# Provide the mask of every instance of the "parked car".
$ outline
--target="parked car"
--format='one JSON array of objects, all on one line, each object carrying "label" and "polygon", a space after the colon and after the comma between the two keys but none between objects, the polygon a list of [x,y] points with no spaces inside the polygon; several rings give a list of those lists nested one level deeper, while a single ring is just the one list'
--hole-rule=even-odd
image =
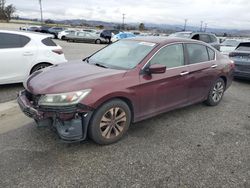
[{"label": "parked car", "polygon": [[84,140],[88,134],[97,144],[110,144],[120,140],[127,131],[131,122],[137,122],[156,115],[165,112],[178,108],[205,101],[207,105],[215,106],[221,102],[224,92],[231,84],[234,64],[228,57],[224,56],[203,42],[191,40],[175,38],[141,37],[127,39],[121,40],[108,46],[88,57],[82,62],[69,63],[38,71],[28,79],[24,85],[25,90],[19,93],[18,102],[22,110],[26,115],[35,119],[39,126],[49,125],[55,127],[60,138],[66,141],[77,141]]},{"label": "parked car", "polygon": [[65,40],[66,39],[66,35],[71,34],[75,34],[76,30],[71,29],[67,29],[67,30],[62,31],[58,33],[58,39]]},{"label": "parked car", "polygon": [[135,37],[137,36],[132,33],[128,32],[121,32],[115,35],[111,38],[111,42],[115,42],[119,40],[127,38]]},{"label": "parked car", "polygon": [[107,43],[106,39],[103,38],[98,35],[93,34],[88,32],[80,31],[76,32],[72,34],[69,34],[65,36],[65,40],[67,40],[69,42],[84,42],[100,44],[103,43]]},{"label": "parked car", "polygon": [[220,51],[220,43],[217,37],[216,36],[216,35],[210,33],[200,32],[179,32],[169,35],[169,37],[173,37],[188,38],[196,40],[199,40],[209,44],[215,48]]},{"label": "parked car", "polygon": [[229,53],[235,50],[238,45],[239,45],[240,41],[239,41],[235,39],[226,39],[225,41],[221,43],[220,49],[221,53],[225,55],[229,55]]},{"label": "parked car", "polygon": [[23,26],[18,29],[22,30],[27,31],[40,32],[41,26],[37,26],[33,25],[34,26]]},{"label": "parked car", "polygon": [[52,27],[48,26],[45,25],[41,27],[40,30],[41,33],[49,33],[49,29]]},{"label": "parked car", "polygon": [[1,59],[0,78],[0,84],[6,84],[22,82],[31,74],[36,71],[40,69],[44,68],[48,66],[66,62],[63,52],[61,47],[57,45],[50,39],[50,35],[39,34],[35,33],[25,32],[12,31],[0,30],[0,55]]},{"label": "parked car", "polygon": [[235,63],[234,77],[239,78],[241,78],[250,79],[250,42],[241,42],[236,48],[233,52],[229,53],[229,56]]},{"label": "parked car", "polygon": [[100,33],[100,37],[105,38],[110,44],[112,36],[118,34],[119,32],[119,30],[104,30]]},{"label": "parked car", "polygon": [[48,33],[54,35],[54,39],[55,38],[59,37],[57,36],[59,32],[64,31],[62,30],[66,30],[62,27],[52,27],[48,29]]}]

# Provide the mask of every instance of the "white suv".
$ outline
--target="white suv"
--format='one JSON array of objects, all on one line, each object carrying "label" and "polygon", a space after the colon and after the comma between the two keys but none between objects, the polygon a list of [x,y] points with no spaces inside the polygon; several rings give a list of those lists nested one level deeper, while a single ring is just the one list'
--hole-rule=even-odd
[{"label": "white suv", "polygon": [[51,36],[49,35],[26,32],[12,31],[0,30],[0,84],[5,84],[23,82],[29,75],[35,71],[48,66],[52,65],[66,62],[66,60],[61,47],[56,44],[51,40]]}]

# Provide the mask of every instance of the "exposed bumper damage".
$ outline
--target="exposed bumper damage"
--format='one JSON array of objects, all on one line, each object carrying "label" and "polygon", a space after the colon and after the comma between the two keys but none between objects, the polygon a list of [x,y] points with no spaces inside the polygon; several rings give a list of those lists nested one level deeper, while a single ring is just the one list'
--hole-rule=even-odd
[{"label": "exposed bumper damage", "polygon": [[63,141],[70,142],[74,142],[81,141],[86,139],[89,122],[93,112],[93,109],[87,106],[80,104],[69,106],[62,106],[58,107],[49,106],[51,107],[45,106],[40,106],[37,104],[39,96],[35,96],[24,90],[19,93],[17,100],[20,107],[24,114],[29,117],[34,119],[38,127],[50,127],[55,129],[58,135]]}]

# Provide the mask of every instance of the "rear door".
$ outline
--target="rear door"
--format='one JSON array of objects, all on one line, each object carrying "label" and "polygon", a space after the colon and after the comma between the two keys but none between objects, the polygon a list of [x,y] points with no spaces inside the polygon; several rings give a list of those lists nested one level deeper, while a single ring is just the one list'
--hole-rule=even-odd
[{"label": "rear door", "polygon": [[173,44],[163,48],[150,60],[146,66],[154,64],[161,64],[166,65],[167,68],[165,73],[159,74],[150,74],[152,75],[144,74],[140,75],[140,81],[141,83],[139,93],[141,97],[140,107],[141,111],[141,117],[145,117],[157,114],[165,111],[171,109],[179,107],[187,103],[188,95],[188,88],[189,84],[188,75],[188,69],[185,65],[185,61],[183,48],[183,44]]},{"label": "rear door", "polygon": [[192,103],[200,101],[206,97],[208,93],[207,93],[216,77],[217,73],[215,69],[216,69],[218,65],[216,63],[215,58],[215,54],[214,50],[204,45],[200,44],[192,43],[188,43],[190,44],[185,44],[185,49],[187,53],[188,58],[189,70],[189,74],[188,76],[191,81],[190,80],[189,91],[189,95],[188,93],[190,103]]},{"label": "rear door", "polygon": [[30,66],[32,63],[35,54],[34,54],[36,49],[35,48],[32,44],[33,41],[28,37],[21,35],[16,34],[12,34],[1,32],[0,35],[0,55],[1,59],[0,64],[1,68],[0,69],[0,83],[7,83],[22,82],[25,77],[27,76]]}]

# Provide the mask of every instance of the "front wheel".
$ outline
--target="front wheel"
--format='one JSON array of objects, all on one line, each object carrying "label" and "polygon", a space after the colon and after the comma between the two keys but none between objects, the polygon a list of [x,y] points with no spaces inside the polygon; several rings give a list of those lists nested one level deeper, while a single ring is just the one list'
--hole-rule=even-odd
[{"label": "front wheel", "polygon": [[205,103],[210,106],[214,106],[218,104],[219,104],[223,97],[225,89],[225,83],[223,79],[221,78],[220,78],[216,80],[209,92],[207,100],[206,99]]},{"label": "front wheel", "polygon": [[97,110],[94,114],[91,123],[90,121],[89,131],[89,135],[92,139],[92,140],[98,144],[104,145],[105,144],[111,144],[116,142],[122,138],[122,137],[127,131],[129,127],[131,120],[131,113],[130,109],[127,104],[123,101],[118,99],[115,99],[104,104],[99,108]]},{"label": "front wheel", "polygon": [[95,42],[95,44],[101,44],[101,40],[99,39],[98,38]]}]

